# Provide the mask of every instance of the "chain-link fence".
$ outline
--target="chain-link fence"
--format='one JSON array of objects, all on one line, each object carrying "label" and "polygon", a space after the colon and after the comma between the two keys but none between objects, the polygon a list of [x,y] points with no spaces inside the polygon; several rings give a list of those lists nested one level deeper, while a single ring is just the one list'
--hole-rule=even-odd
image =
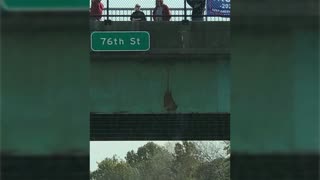
[{"label": "chain-link fence", "polygon": [[[102,15],[100,21],[108,20],[115,21],[130,21],[130,16],[135,10],[135,5],[138,4],[141,6],[141,10],[145,15],[147,21],[154,21],[153,12],[156,6],[156,0],[128,0],[124,1],[114,0],[101,0],[103,7]],[[192,14],[193,8],[184,0],[163,0],[163,4],[167,5],[170,11],[171,17],[170,21],[178,21],[187,20],[192,21]],[[222,16],[209,14],[207,10],[208,6],[207,4],[209,1],[207,0],[202,1],[206,3],[205,7],[204,5],[203,13],[200,18],[204,21],[230,21],[230,16]],[[91,2],[90,5],[91,8]]]}]

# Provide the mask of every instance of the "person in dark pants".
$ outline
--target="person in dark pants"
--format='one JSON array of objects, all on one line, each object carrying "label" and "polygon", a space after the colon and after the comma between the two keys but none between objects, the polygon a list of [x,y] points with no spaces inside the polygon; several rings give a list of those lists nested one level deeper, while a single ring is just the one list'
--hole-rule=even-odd
[{"label": "person in dark pants", "polygon": [[164,1],[162,0],[156,0],[156,6],[153,11],[153,17],[154,21],[170,21],[171,17],[171,13],[168,6],[162,2]]},{"label": "person in dark pants", "polygon": [[192,21],[203,21],[203,16],[205,8],[205,0],[187,0],[187,2],[192,8]]},{"label": "person in dark pants", "polygon": [[130,20],[133,21],[146,21],[146,19],[145,14],[141,11],[140,10],[140,5],[138,4],[135,5],[135,10],[131,15]]}]

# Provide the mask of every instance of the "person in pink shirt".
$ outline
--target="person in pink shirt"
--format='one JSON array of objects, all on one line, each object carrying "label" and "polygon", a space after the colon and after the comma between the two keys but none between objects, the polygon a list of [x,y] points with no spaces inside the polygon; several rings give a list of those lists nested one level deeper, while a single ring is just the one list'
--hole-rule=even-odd
[{"label": "person in pink shirt", "polygon": [[104,7],[104,6],[101,1],[102,0],[91,0],[91,4],[90,15],[92,18],[93,19],[100,21],[101,20]]}]

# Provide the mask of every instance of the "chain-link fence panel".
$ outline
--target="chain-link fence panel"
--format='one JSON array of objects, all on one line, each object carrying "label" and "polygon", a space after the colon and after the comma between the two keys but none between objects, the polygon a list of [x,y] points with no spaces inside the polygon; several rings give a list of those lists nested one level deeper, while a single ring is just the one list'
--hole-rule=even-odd
[{"label": "chain-link fence panel", "polygon": [[[99,1],[103,8],[99,15],[99,21],[109,20],[114,21],[132,21],[132,16],[137,10],[137,6],[144,15],[146,21],[156,21],[156,16],[161,17],[165,15],[158,11],[159,3],[157,6],[157,1],[159,1],[161,5],[160,9],[163,10],[168,8],[171,17],[169,21],[181,21],[186,20],[193,21],[191,20],[204,21],[230,21],[230,8],[231,10],[230,0],[128,0],[124,1],[112,0],[90,0],[90,7],[92,11],[93,2]],[[91,13],[91,17],[96,15]]]}]

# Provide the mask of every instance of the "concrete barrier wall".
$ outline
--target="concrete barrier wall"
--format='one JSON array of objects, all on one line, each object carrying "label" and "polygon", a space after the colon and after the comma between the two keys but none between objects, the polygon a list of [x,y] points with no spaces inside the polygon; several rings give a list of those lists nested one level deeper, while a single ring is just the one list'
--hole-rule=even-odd
[{"label": "concrete barrier wall", "polygon": [[98,22],[95,29],[101,31],[149,31],[151,38],[151,47],[149,52],[111,52],[91,53],[91,88],[90,93],[91,101],[90,112],[121,113],[167,113],[164,107],[164,98],[167,87],[167,71],[170,70],[170,80],[169,85],[174,100],[178,107],[175,112],[182,113],[190,113],[229,112],[230,90],[230,85],[229,44],[230,38],[229,33],[229,22],[190,22],[186,25],[179,22],[114,22],[110,25],[105,25],[104,22]]},{"label": "concrete barrier wall", "polygon": [[164,106],[164,98],[167,87],[168,69],[169,71],[169,88],[172,93],[173,98],[178,107],[176,112],[181,113],[197,113],[220,112],[230,112],[230,64],[228,59],[214,61],[209,57],[206,59],[200,59],[188,60],[176,58],[156,60],[141,57],[141,60],[133,59],[117,59],[115,60],[109,59],[91,62],[91,86],[90,95],[91,103],[90,108],[91,112],[120,113],[166,113]]},{"label": "concrete barrier wall", "polygon": [[147,31],[150,33],[151,45],[150,51],[141,54],[202,54],[230,54],[230,26],[229,22],[189,22],[188,24],[184,24],[181,22],[114,22],[110,25],[105,25],[104,22],[96,22],[95,26],[91,31]]}]

